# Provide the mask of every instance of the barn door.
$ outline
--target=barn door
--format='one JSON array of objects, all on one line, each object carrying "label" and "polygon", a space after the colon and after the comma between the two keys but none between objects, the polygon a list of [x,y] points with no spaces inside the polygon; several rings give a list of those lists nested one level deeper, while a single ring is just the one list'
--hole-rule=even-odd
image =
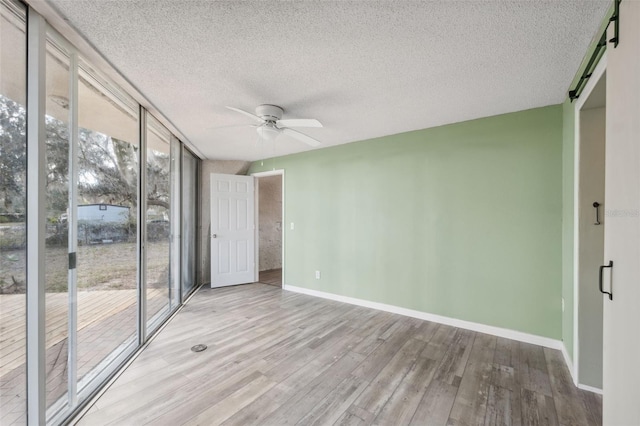
[{"label": "barn door", "polygon": [[640,347],[640,335],[637,328],[640,323],[640,114],[640,21],[640,2],[624,1],[620,5],[620,42],[616,49],[607,48],[606,170],[605,210],[607,217],[605,232],[605,257],[602,272],[603,290],[613,294],[603,296],[604,309],[603,398],[603,425],[640,425],[640,407],[638,395]]},{"label": "barn door", "polygon": [[254,192],[254,178],[250,176],[211,174],[211,233],[210,237],[211,245],[211,288],[254,282],[255,273]]}]

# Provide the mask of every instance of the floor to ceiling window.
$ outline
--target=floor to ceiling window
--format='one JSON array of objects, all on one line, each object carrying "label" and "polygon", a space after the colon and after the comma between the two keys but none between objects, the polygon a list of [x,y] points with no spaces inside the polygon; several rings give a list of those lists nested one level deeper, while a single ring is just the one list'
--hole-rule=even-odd
[{"label": "floor to ceiling window", "polygon": [[182,152],[182,228],[181,232],[182,246],[182,286],[183,298],[187,296],[196,285],[197,275],[197,221],[197,196],[198,187],[199,163],[198,158],[187,149],[183,147]]},{"label": "floor to ceiling window", "polygon": [[77,325],[77,348],[76,359],[79,388],[90,386],[91,380],[118,365],[111,360],[123,354],[132,352],[137,344],[137,251],[138,137],[138,105],[134,100],[101,78],[82,60],[78,69],[78,123],[76,205],[77,255]]},{"label": "floor to ceiling window", "polygon": [[172,268],[172,236],[175,225],[172,194],[174,188],[172,174],[175,159],[173,145],[177,143],[169,130],[150,114],[146,114],[146,186],[145,191],[146,213],[145,219],[146,229],[145,286],[147,331],[151,332],[156,329],[160,322],[170,314],[173,306],[172,301],[173,297],[172,292],[173,279]]},{"label": "floor to ceiling window", "polygon": [[0,277],[0,408],[0,424],[26,424],[26,239],[26,108],[26,10],[20,3],[8,1],[0,3]]},{"label": "floor to ceiling window", "polygon": [[48,407],[57,404],[63,405],[67,403],[68,384],[69,318],[68,259],[69,225],[66,218],[69,211],[69,200],[70,118],[70,53],[63,45],[48,38],[46,52],[46,114],[45,118],[46,138],[46,248],[45,277],[46,375],[46,398]]},{"label": "floor to ceiling window", "polygon": [[[82,405],[151,335],[180,306],[181,298],[195,287],[197,199],[196,178],[199,161],[172,132],[102,73],[94,69],[76,49],[49,25],[31,25],[31,13],[38,14],[15,0],[0,0],[0,425],[27,424],[27,413],[46,414],[47,423],[59,424]],[[43,185],[27,179],[27,147],[31,158],[44,158],[46,180]],[[27,201],[30,211],[43,212],[46,220],[45,234],[27,242],[27,230],[44,221],[27,219]],[[44,65],[27,65],[27,46],[43,53]],[[27,115],[27,76],[44,77],[44,86],[30,84],[29,100],[36,99]],[[26,130],[32,119],[44,124],[44,141]],[[27,274],[27,266],[44,264],[44,280],[37,280],[37,274]],[[44,246],[44,258],[26,256],[34,240],[39,250]],[[43,198],[27,196],[27,184],[37,187]],[[26,303],[28,296],[44,303],[44,311],[36,305]],[[44,399],[32,394],[31,389],[44,389]],[[44,326],[33,319],[44,312]],[[27,342],[30,342],[29,360],[38,359],[27,366]],[[46,35],[43,51],[38,33]],[[44,99],[43,110],[33,107]],[[183,208],[183,203],[193,203],[192,208]],[[44,358],[36,356],[42,348]],[[183,180],[183,167],[188,174]]]}]

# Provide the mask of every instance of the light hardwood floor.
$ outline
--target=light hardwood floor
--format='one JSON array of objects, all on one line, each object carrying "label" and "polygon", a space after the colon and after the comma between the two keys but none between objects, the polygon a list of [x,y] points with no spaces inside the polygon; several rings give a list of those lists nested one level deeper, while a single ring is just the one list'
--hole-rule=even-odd
[{"label": "light hardwood floor", "polygon": [[[345,425],[376,424],[456,425],[460,424],[565,425],[595,425],[601,423],[601,398],[575,388],[559,351],[401,316],[284,291],[269,285],[252,284],[218,289],[203,288],[102,396],[80,421],[80,425],[171,425],[330,424]],[[200,343],[208,345],[206,352],[194,353],[189,348]]]},{"label": "light hardwood floor", "polygon": [[282,268],[277,269],[262,271],[259,274],[259,282],[265,284],[274,285],[272,286],[282,287]]}]

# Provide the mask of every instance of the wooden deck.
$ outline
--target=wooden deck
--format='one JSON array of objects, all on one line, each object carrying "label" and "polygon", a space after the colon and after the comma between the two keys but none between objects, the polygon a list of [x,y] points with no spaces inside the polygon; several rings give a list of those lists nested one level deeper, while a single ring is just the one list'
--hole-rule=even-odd
[{"label": "wooden deck", "polygon": [[[21,295],[0,295],[0,304],[2,311],[0,318],[0,358],[3,362],[0,366],[0,378],[12,370],[25,362],[25,295]],[[78,293],[78,324],[81,329],[123,310],[136,303],[136,290],[110,291],[87,291]],[[68,293],[51,293],[46,295],[46,317],[47,331],[46,335],[47,347],[51,347],[67,338],[68,332]]]},{"label": "wooden deck", "polygon": [[[136,332],[137,291],[132,289],[121,290],[80,291],[77,295],[78,317],[78,377],[82,377],[94,368],[108,355]],[[25,369],[26,353],[25,328],[26,312],[26,298],[24,294],[0,295],[0,402],[3,408],[0,413],[0,424],[21,423],[24,418],[24,400],[26,396]],[[47,398],[48,404],[54,401],[66,392],[67,359],[68,313],[68,293],[46,293]],[[155,289],[148,289],[148,301],[150,314],[157,312],[167,304],[167,290]]]},{"label": "wooden deck", "polygon": [[[14,295],[0,295],[0,357],[1,361],[0,372],[1,377],[25,362],[25,328],[26,306],[24,293]],[[137,303],[137,295],[136,290],[108,290],[106,291],[86,291],[78,292],[77,298],[78,312],[78,331],[127,309]],[[46,340],[48,349],[68,337],[68,307],[69,301],[67,293],[48,293],[46,297]],[[150,299],[158,301],[162,296],[166,297],[166,290],[149,289]]]},{"label": "wooden deck", "polygon": [[[576,389],[559,351],[429,322],[285,291],[269,285],[251,284],[217,289],[202,288],[146,349],[95,403],[80,421],[80,425],[282,425],[287,424],[320,425],[446,425],[599,425],[601,421],[601,396]],[[195,354],[189,349],[196,344],[207,344],[207,350]]]}]

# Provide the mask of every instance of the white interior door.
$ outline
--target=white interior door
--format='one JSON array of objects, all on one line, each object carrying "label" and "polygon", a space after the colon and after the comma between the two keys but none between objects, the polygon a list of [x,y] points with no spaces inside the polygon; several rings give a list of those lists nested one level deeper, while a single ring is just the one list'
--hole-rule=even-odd
[{"label": "white interior door", "polygon": [[[607,217],[605,232],[605,264],[613,260],[613,268],[604,270],[604,289],[612,291],[612,300],[604,295],[603,366],[603,425],[640,425],[640,369],[637,364],[640,359],[640,132],[640,1],[623,1],[620,5],[620,44],[614,49],[611,43],[607,49],[606,180],[605,210]],[[613,25],[610,25],[608,39],[612,37]]]},{"label": "white interior door", "polygon": [[211,288],[239,284],[254,282],[255,243],[254,222],[255,211],[254,202],[254,177],[233,175],[211,174],[210,178],[211,186]]}]

